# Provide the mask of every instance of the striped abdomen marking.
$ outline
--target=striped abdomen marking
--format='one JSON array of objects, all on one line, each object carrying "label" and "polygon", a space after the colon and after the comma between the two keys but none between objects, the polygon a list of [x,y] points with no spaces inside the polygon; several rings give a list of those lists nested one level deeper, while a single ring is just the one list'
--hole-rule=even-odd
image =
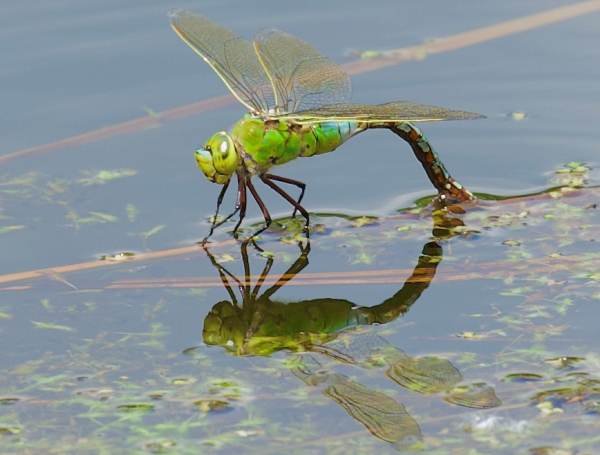
[{"label": "striped abdomen marking", "polygon": [[409,143],[415,155],[422,165],[430,180],[434,187],[439,191],[441,199],[449,198],[456,201],[463,201],[474,200],[475,196],[454,179],[445,168],[439,157],[420,130],[415,126],[408,122],[388,123],[371,124],[368,128],[388,128]]}]

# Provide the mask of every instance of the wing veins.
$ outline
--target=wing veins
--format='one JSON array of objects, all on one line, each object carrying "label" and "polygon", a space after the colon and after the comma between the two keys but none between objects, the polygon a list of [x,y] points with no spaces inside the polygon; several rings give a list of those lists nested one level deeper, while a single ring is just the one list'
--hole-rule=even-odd
[{"label": "wing veins", "polygon": [[210,21],[204,17],[188,11],[182,10],[171,13],[171,26],[179,37],[214,70],[236,99],[252,112],[257,114],[269,112],[270,100],[273,96],[273,88],[257,58],[256,54],[252,50],[252,44],[225,28]]},{"label": "wing veins", "polygon": [[424,105],[403,101],[376,105],[354,104],[341,104],[324,106],[316,110],[307,110],[284,114],[274,117],[299,123],[316,123],[329,120],[333,121],[352,120],[368,123],[387,122],[418,122],[452,120],[462,120],[482,118],[482,115],[465,111],[453,110],[436,106]]}]

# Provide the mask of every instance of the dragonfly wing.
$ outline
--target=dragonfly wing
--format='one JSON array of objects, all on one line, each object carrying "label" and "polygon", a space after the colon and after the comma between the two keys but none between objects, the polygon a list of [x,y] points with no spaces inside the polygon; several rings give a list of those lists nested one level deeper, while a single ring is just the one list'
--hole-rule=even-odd
[{"label": "dragonfly wing", "polygon": [[253,44],[239,37],[229,30],[214,23],[204,17],[185,10],[178,10],[171,13],[171,26],[181,39],[203,58],[220,77],[235,97],[251,111],[257,114],[267,112],[274,104],[274,95],[270,81],[256,55]]},{"label": "dragonfly wing", "polygon": [[276,30],[267,30],[256,36],[254,43],[255,49],[259,59],[272,84],[275,96],[276,113],[287,113],[317,108],[324,105],[344,103],[348,101],[350,96],[350,79],[340,66],[321,54],[309,44],[289,34]]},{"label": "dragonfly wing", "polygon": [[360,104],[334,104],[323,106],[317,109],[309,109],[288,114],[284,114],[274,117],[284,120],[289,120],[299,123],[315,123],[327,120],[353,120],[368,123],[391,122],[421,122],[451,120],[461,120],[483,118],[484,116],[475,113],[457,110],[453,110],[436,106],[418,104],[406,101],[398,101],[378,105]]}]

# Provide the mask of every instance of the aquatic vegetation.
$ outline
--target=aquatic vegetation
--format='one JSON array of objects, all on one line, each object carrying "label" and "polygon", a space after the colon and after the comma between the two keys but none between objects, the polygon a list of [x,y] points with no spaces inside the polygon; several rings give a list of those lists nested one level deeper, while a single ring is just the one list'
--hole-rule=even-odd
[{"label": "aquatic vegetation", "polygon": [[133,169],[116,169],[112,170],[89,171],[89,170],[82,171],[83,176],[76,182],[84,186],[97,185],[105,184],[111,181],[127,177],[135,176],[138,172]]}]

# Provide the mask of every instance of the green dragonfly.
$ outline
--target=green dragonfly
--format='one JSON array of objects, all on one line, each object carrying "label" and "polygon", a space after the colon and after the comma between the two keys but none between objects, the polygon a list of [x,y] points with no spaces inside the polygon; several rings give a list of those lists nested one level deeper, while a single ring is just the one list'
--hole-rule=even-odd
[{"label": "green dragonfly", "polygon": [[[343,69],[302,40],[278,30],[262,31],[251,42],[191,11],[178,10],[171,13],[171,25],[180,38],[187,44],[215,71],[238,101],[250,111],[228,131],[220,131],[210,137],[203,147],[195,151],[195,158],[200,169],[210,181],[224,185],[217,199],[217,207],[206,242],[215,229],[239,213],[239,219],[233,231],[234,237],[246,214],[248,190],[257,203],[264,217],[265,225],[252,235],[257,235],[269,227],[272,217],[252,184],[252,178],[256,176],[294,207],[293,216],[299,211],[305,219],[305,229],[308,234],[309,214],[301,205],[306,186],[303,182],[270,173],[271,168],[301,157],[308,157],[331,152],[351,137],[369,129],[378,128],[389,129],[408,142],[438,192],[440,202],[473,200],[475,196],[451,177],[423,134],[411,122],[417,122],[481,118],[480,114],[402,101],[374,105],[349,103],[350,79]],[[237,202],[232,213],[218,221],[219,210],[234,173],[238,183]],[[296,200],[275,182],[293,185],[301,190]]]}]

